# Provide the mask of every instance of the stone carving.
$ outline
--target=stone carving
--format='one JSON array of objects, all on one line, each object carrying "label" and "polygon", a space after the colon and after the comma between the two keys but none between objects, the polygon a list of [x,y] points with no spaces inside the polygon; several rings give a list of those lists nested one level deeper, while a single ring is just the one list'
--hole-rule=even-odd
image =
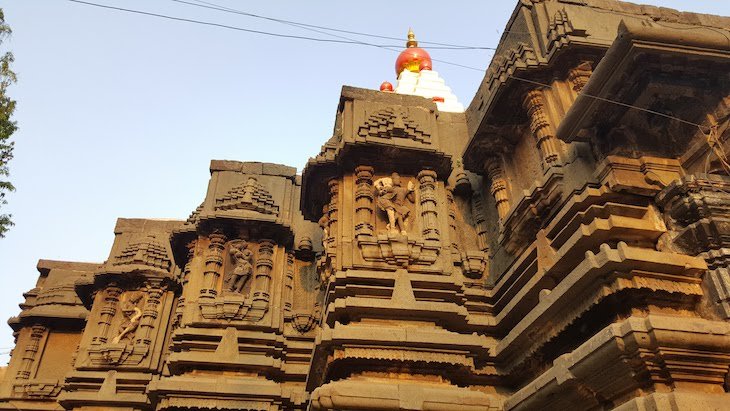
[{"label": "stone carving", "polygon": [[188,218],[186,220],[185,225],[190,226],[194,226],[199,222],[200,218],[200,214],[203,210],[204,204],[200,204],[194,211],[192,211]]},{"label": "stone carving", "polygon": [[388,222],[387,229],[391,234],[399,233],[405,236],[408,229],[408,218],[410,214],[410,208],[408,204],[415,201],[413,193],[415,189],[413,182],[408,182],[408,186],[403,188],[400,177],[397,173],[393,173],[391,177],[381,178],[375,181],[375,186],[377,194],[377,203],[379,208],[387,213]]},{"label": "stone carving", "polygon": [[[102,300],[104,304],[98,321],[97,334],[93,339],[88,352],[91,363],[98,366],[117,365],[137,365],[145,358],[149,351],[149,334],[154,325],[152,321],[156,318],[158,293],[154,292],[152,297],[145,298],[146,294],[143,290],[124,291],[115,284],[111,284],[104,292]],[[122,318],[114,337],[109,341],[109,333],[114,322],[121,316]]]},{"label": "stone carving", "polygon": [[169,270],[171,266],[171,262],[166,249],[155,237],[150,235],[141,241],[129,243],[115,258],[112,264],[116,266],[123,265],[138,264],[145,265],[165,270]]},{"label": "stone carving", "polygon": [[[109,262],[85,269],[58,262],[60,281],[46,281],[47,268],[11,323],[19,341],[0,388],[0,409],[119,409],[394,410],[728,409],[730,385],[730,179],[716,161],[725,161],[721,143],[730,141],[727,19],[670,12],[611,0],[524,0],[519,3],[479,92],[466,113],[445,113],[428,98],[346,88],[338,106],[333,137],[299,177],[287,168],[261,163],[215,162],[205,204],[186,221],[122,223]],[[662,113],[702,125],[691,133],[668,120]]]},{"label": "stone carving", "polygon": [[59,381],[35,381],[33,382],[20,384],[16,384],[14,388],[15,392],[24,397],[36,399],[43,399],[55,397],[58,395],[62,387],[62,383]]},{"label": "stone carving", "polygon": [[231,245],[229,249],[231,260],[234,265],[234,269],[227,274],[224,278],[224,283],[226,291],[236,293],[242,293],[251,276],[253,267],[252,264],[253,252],[247,248],[247,244],[246,241],[241,241],[240,243]]},{"label": "stone carving", "polygon": [[39,350],[41,340],[48,330],[44,326],[37,324],[32,327],[29,342],[27,343],[20,368],[17,372],[16,377],[18,380],[25,379],[29,379],[31,375],[31,370],[36,360],[36,356]]},{"label": "stone carving", "polygon": [[[225,277],[223,283],[224,291],[220,296],[215,288],[201,290],[201,299],[199,303],[203,318],[233,320],[260,321],[269,310],[271,280],[273,265],[274,242],[270,240],[260,240],[254,264],[254,253],[248,248],[249,244],[243,241],[229,249],[233,263],[236,265],[230,275]],[[221,253],[224,246],[222,235],[212,234],[211,237],[216,236],[216,241],[211,243],[207,260],[210,264],[208,273],[210,277],[210,284],[215,284],[223,259]],[[244,293],[244,289],[250,278],[253,278],[249,291]]]},{"label": "stone carving", "polygon": [[117,344],[124,341],[128,342],[132,342],[134,336],[133,332],[137,330],[142,316],[142,309],[140,308],[144,295],[141,291],[132,291],[123,295],[121,299],[121,311],[124,319],[119,328],[119,332],[117,336],[113,338],[112,343]]},{"label": "stone carving", "polygon": [[561,161],[562,152],[561,147],[561,142],[554,135],[548,114],[545,99],[544,91],[540,89],[534,89],[526,94],[523,104],[530,119],[530,127],[542,157],[543,163],[543,168],[548,168],[551,166],[558,165]]},{"label": "stone carving", "polygon": [[[420,213],[423,229],[419,236],[409,235],[408,231],[412,205],[415,201],[415,184],[409,181],[405,188],[398,173],[372,181],[373,169],[368,166],[360,166],[356,168],[358,178],[355,191],[356,203],[356,218],[352,221],[355,225],[357,241],[364,260],[371,262],[383,262],[400,266],[406,266],[414,264],[428,266],[435,262],[440,252],[439,233],[436,223],[438,216],[436,210],[435,181],[436,173],[427,169],[418,174],[420,195]],[[375,212],[375,205],[387,215],[386,233],[373,234],[371,219]],[[368,190],[374,192],[373,196],[367,195]]]},{"label": "stone carving", "polygon": [[410,139],[424,143],[430,144],[431,135],[423,130],[416,122],[409,118],[405,111],[392,108],[385,108],[370,115],[364,124],[359,127],[358,134],[361,138],[374,137],[390,139],[394,137]]},{"label": "stone carving", "polygon": [[505,219],[509,211],[511,206],[509,202],[508,184],[503,171],[501,158],[493,157],[489,157],[485,162],[485,169],[491,183],[490,187],[490,191],[495,200],[498,215],[501,221]]},{"label": "stone carving", "polygon": [[272,196],[254,177],[249,177],[246,182],[230,190],[226,195],[221,198],[216,199],[215,210],[246,210],[255,211],[264,214],[278,215],[280,208],[276,205]]},{"label": "stone carving", "polygon": [[588,33],[584,30],[575,28],[568,15],[568,14],[564,7],[563,9],[557,10],[550,22],[547,35],[548,41],[548,50],[550,50],[564,46],[570,42],[570,36],[584,37]]},{"label": "stone carving", "polygon": [[590,62],[583,62],[576,67],[569,71],[568,80],[572,85],[573,90],[580,93],[587,83],[592,73],[592,67]]},{"label": "stone carving", "polygon": [[315,303],[314,311],[312,312],[301,311],[299,310],[293,313],[291,318],[293,327],[300,333],[304,334],[312,330],[316,326],[320,323],[321,308],[319,303]]}]

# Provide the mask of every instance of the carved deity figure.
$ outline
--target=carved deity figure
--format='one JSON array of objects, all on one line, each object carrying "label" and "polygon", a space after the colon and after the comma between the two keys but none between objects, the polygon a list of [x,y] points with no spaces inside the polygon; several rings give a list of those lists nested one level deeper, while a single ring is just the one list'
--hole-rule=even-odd
[{"label": "carved deity figure", "polygon": [[144,294],[140,291],[132,291],[125,294],[122,298],[121,305],[121,309],[124,319],[119,328],[119,334],[111,341],[115,344],[122,342],[122,341],[129,342],[133,339],[134,331],[138,328],[141,316],[142,316],[142,310],[140,307]]},{"label": "carved deity figure", "polygon": [[252,262],[253,252],[247,248],[247,243],[243,241],[236,245],[231,245],[229,252],[234,268],[224,279],[224,283],[227,291],[235,293],[242,293],[243,289],[250,278],[253,270]]},{"label": "carved deity figure", "polygon": [[406,188],[402,186],[400,177],[397,173],[393,173],[390,177],[386,177],[376,180],[374,184],[377,195],[377,203],[379,208],[387,213],[388,219],[387,229],[390,233],[395,234],[400,233],[405,235],[408,228],[408,218],[410,211],[407,202],[414,203],[414,185],[411,181]]}]

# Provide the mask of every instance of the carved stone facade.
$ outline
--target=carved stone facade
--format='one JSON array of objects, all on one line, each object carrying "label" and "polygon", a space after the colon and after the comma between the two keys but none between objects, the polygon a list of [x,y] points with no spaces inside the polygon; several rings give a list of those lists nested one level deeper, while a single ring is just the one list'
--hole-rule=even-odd
[{"label": "carved stone facade", "polygon": [[343,87],[332,136],[299,176],[292,167],[266,163],[213,161],[206,197],[186,221],[118,219],[110,257],[101,265],[40,260],[38,286],[27,293],[21,314],[10,321],[18,340],[0,387],[0,409],[137,410],[684,410],[730,409],[730,160],[725,157],[730,136],[730,19],[604,0],[522,0],[518,4],[478,93],[465,113],[439,111],[436,102],[422,97]]}]

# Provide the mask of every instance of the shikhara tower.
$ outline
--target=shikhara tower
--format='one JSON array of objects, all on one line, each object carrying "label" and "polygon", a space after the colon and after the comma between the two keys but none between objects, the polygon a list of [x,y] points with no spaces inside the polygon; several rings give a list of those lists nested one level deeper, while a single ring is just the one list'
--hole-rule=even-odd
[{"label": "shikhara tower", "polygon": [[10,320],[18,341],[0,387],[0,409],[49,410],[543,410],[701,410],[730,408],[730,182],[725,155],[730,126],[730,19],[605,0],[520,0],[477,93],[465,111],[411,33],[396,63],[397,86],[385,82],[380,91],[343,87],[332,136],[299,176],[292,167],[258,162],[212,161],[207,196],[186,221],[119,219],[108,260],[98,264],[40,260],[38,286],[27,293],[20,315]]}]

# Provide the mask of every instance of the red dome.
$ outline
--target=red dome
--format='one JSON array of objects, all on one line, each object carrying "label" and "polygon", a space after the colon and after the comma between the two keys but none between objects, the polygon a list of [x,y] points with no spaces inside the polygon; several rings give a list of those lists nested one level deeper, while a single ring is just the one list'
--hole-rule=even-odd
[{"label": "red dome", "polygon": [[419,72],[424,67],[430,70],[432,66],[432,61],[428,52],[418,47],[418,43],[415,38],[413,31],[409,29],[408,36],[408,40],[406,44],[407,48],[401,52],[396,61],[395,67],[397,77],[404,70],[408,70],[412,72]]},{"label": "red dome", "polygon": [[380,91],[387,92],[393,92],[394,90],[393,86],[390,82],[386,81],[382,83],[380,87]]},{"label": "red dome", "polygon": [[418,47],[410,47],[401,52],[396,61],[395,69],[398,76],[404,69],[406,69],[412,72],[419,72],[421,65],[425,63],[428,67],[432,66],[431,58],[428,52]]}]

